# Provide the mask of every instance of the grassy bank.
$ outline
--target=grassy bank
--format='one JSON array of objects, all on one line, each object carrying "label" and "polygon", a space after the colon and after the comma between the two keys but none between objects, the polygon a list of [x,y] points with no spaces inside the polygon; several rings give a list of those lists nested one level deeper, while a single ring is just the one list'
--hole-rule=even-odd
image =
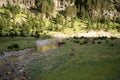
[{"label": "grassy bank", "polygon": [[32,69],[29,76],[30,80],[119,80],[120,78],[120,46],[120,39],[116,39],[112,38],[111,39],[103,38],[92,38],[88,39],[86,38],[75,38],[73,39],[69,39],[65,40],[65,45],[52,52],[51,52],[48,54],[40,57],[31,61],[27,66],[31,67]]},{"label": "grassy bank", "polygon": [[3,51],[8,51],[15,50],[19,50],[27,48],[34,48],[35,46],[35,40],[37,39],[30,37],[13,37],[15,38],[7,37],[0,37],[0,53],[2,54]]}]

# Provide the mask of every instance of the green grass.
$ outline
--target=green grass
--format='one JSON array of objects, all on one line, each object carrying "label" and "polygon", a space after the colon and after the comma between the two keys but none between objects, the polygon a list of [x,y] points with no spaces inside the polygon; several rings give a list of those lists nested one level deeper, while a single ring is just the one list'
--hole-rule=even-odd
[{"label": "green grass", "polygon": [[[116,39],[112,40],[111,39],[101,40],[96,40],[94,45],[91,42],[92,38],[87,44],[80,44],[81,41],[82,43],[82,39],[76,39],[80,42],[78,43],[74,42],[74,40],[72,39],[67,39],[69,40],[65,40],[65,45],[52,52],[51,52],[48,54],[40,57],[31,61],[27,66],[31,67],[32,69],[29,76],[30,80],[120,80],[120,46],[120,39]],[[98,41],[100,42],[102,43],[98,43]]]},{"label": "green grass", "polygon": [[8,49],[8,46],[10,46],[14,44],[16,44],[20,47],[14,50],[18,50],[28,48],[34,48],[35,46],[35,40],[37,39],[33,38],[27,37],[29,38],[25,37],[27,38],[23,37],[17,37],[13,38],[9,37],[0,37],[0,52],[2,53],[4,51],[9,51],[14,49]]}]

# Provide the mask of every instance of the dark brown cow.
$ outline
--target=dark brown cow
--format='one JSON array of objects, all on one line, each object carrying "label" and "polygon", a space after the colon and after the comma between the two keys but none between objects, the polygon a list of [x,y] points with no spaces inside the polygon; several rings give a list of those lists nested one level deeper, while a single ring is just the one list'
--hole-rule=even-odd
[{"label": "dark brown cow", "polygon": [[64,45],[66,43],[63,41],[59,42],[58,41],[57,45],[60,46]]}]

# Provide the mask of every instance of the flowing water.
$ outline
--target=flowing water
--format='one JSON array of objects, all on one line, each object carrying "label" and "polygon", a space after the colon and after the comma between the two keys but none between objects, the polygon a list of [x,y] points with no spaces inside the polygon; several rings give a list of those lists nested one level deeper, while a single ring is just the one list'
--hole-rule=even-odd
[{"label": "flowing water", "polygon": [[51,39],[47,40],[37,40],[36,43],[36,49],[28,49],[17,51],[4,52],[4,54],[0,56],[0,66],[6,62],[8,61],[11,62],[17,62],[28,58],[33,56],[37,53],[39,55],[42,53],[46,52],[53,49],[57,48],[57,44],[56,46],[57,41],[54,39]]},{"label": "flowing water", "polygon": [[[36,48],[34,49],[28,49],[17,51],[4,52],[4,54],[0,56],[0,80],[8,80],[5,78],[8,78],[10,80],[15,80],[13,79],[17,80],[15,79],[20,80],[28,80],[26,75],[28,74],[25,72],[30,72],[27,70],[28,71],[24,70],[24,68],[25,64],[31,60],[38,57],[47,52],[56,48],[57,48],[57,44],[58,40],[54,39],[49,39],[47,40],[37,40],[36,43]],[[20,75],[25,75],[21,77],[20,76]],[[24,77],[25,79],[22,78]],[[11,66],[13,67],[10,67]]]}]

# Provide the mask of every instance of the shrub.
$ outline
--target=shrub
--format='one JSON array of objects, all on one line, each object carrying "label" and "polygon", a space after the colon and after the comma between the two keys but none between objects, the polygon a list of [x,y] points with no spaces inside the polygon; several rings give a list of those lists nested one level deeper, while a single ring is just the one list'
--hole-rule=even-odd
[{"label": "shrub", "polygon": [[117,17],[115,22],[120,24],[120,17]]},{"label": "shrub", "polygon": [[0,55],[3,54],[5,54],[1,51],[0,50]]},{"label": "shrub", "polygon": [[10,44],[8,47],[8,49],[13,50],[14,49],[18,49],[19,47],[19,45],[15,43],[14,44]]},{"label": "shrub", "polygon": [[120,32],[120,26],[118,26],[116,27],[118,32]]},{"label": "shrub", "polygon": [[20,6],[18,5],[11,5],[8,1],[7,6],[3,7],[6,9],[10,10],[12,14],[14,14],[15,15],[20,13]]}]

